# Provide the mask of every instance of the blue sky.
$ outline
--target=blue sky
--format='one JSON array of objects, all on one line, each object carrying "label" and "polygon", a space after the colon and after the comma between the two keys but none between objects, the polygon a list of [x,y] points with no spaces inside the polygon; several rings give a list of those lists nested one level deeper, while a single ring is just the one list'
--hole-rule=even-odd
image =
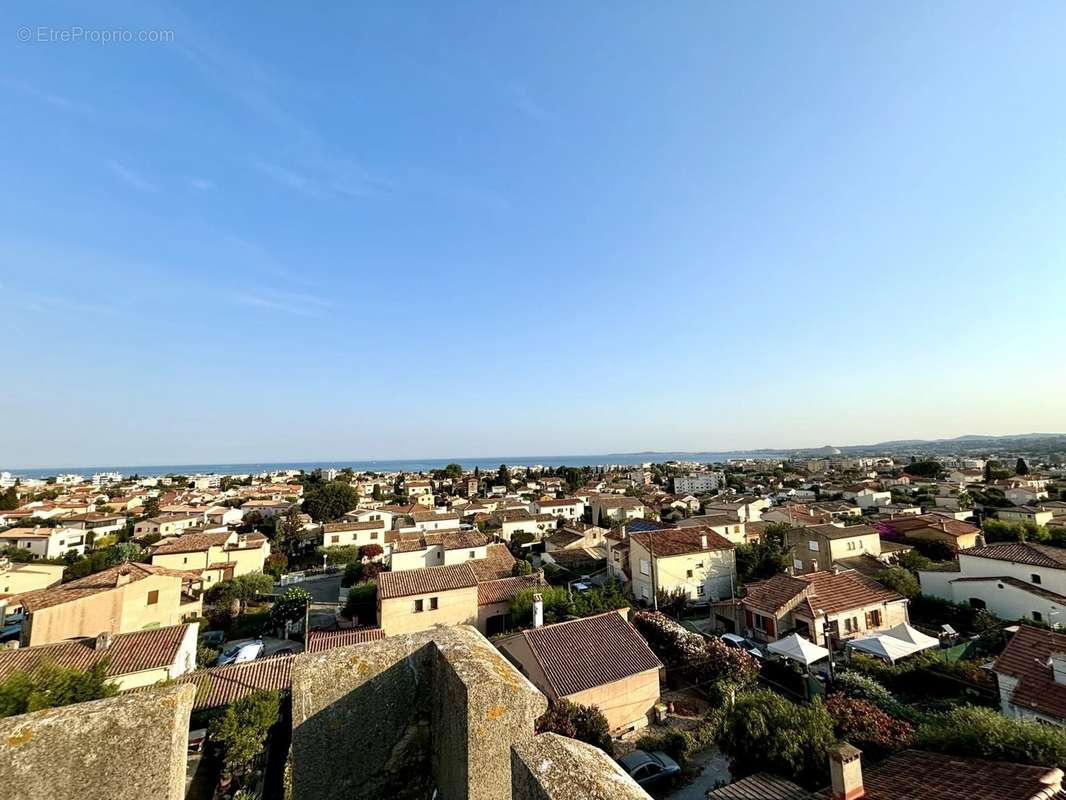
[{"label": "blue sky", "polygon": [[[1066,430],[1066,262],[1066,102],[1066,5],[1033,2],[1021,14],[994,3],[464,3],[254,4],[42,4],[12,1],[0,9],[0,170],[0,326],[6,370],[0,397],[0,466],[429,457],[817,446],[905,437]],[[173,31],[171,43],[41,41],[78,26],[84,30]]]}]

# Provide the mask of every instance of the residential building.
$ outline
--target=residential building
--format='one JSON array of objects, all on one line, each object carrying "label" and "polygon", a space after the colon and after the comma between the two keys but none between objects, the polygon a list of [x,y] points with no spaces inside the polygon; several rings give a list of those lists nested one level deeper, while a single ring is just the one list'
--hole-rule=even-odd
[{"label": "residential building", "polygon": [[102,659],[107,658],[106,674],[109,683],[123,691],[177,678],[195,670],[198,623],[193,622],[112,635],[108,630],[91,637],[74,638],[43,645],[0,650],[0,683],[15,672],[30,672],[44,664],[85,671]]},{"label": "residential building", "polygon": [[404,481],[402,486],[404,495],[412,500],[419,495],[433,495],[433,484],[431,480],[425,479],[410,479]]},{"label": "residential building", "polygon": [[251,499],[242,504],[240,507],[244,520],[249,518],[254,514],[264,521],[286,514],[296,503],[281,499]]},{"label": "residential building", "polygon": [[223,506],[210,506],[204,513],[207,524],[225,526],[238,525],[243,522],[243,513],[240,509]]},{"label": "residential building", "polygon": [[386,541],[386,522],[379,516],[378,520],[358,521],[346,521],[321,524],[322,538],[323,547],[360,546],[371,544],[378,544],[384,548]]},{"label": "residential building", "polygon": [[87,532],[92,532],[96,541],[103,537],[118,533],[125,530],[127,519],[125,514],[92,513],[73,515],[62,518],[62,525],[66,528],[75,528]]},{"label": "residential building", "polygon": [[549,514],[531,514],[523,509],[497,511],[495,515],[501,526],[495,533],[508,543],[514,535],[520,533],[531,534],[538,540],[557,528],[560,520],[556,516]]},{"label": "residential building", "polygon": [[1002,714],[1011,718],[1036,721],[1061,727],[1066,726],[1066,634],[1022,624],[1018,628],[992,666],[992,670],[996,674]]},{"label": "residential building", "polygon": [[389,544],[387,548],[389,567],[394,572],[445,565],[454,565],[473,559],[483,559],[489,557],[490,548],[495,552],[507,549],[502,545],[492,546],[488,537],[474,530],[457,530],[423,533],[392,533],[388,538]]},{"label": "residential building", "polygon": [[74,528],[57,527],[53,528],[43,527],[28,528],[24,527],[17,527],[0,532],[0,548],[11,547],[30,552],[34,559],[46,558],[50,559],[61,557],[72,551],[83,556],[85,548],[85,531]]},{"label": "residential building", "polygon": [[1066,549],[1029,542],[1000,542],[959,552],[957,563],[949,569],[919,570],[918,575],[923,594],[939,597],[957,603],[982,608],[1005,620],[1030,619],[1051,624],[1063,624],[1066,620],[1062,613],[1066,607]]},{"label": "residential building", "polygon": [[680,590],[695,604],[702,604],[732,595],[736,587],[735,544],[708,527],[687,527],[630,533],[629,552],[631,587],[634,598],[649,605],[654,599],[658,590],[669,592]]},{"label": "residential building", "polygon": [[195,527],[203,524],[205,520],[204,513],[184,513],[166,514],[154,517],[137,522],[134,527],[134,537],[139,538],[154,534],[164,537],[180,535],[186,528]]},{"label": "residential building", "polygon": [[589,503],[592,525],[608,526],[613,522],[635,519],[644,517],[645,508],[642,502],[635,498],[623,496],[601,495],[590,496]]},{"label": "residential building", "polygon": [[552,701],[564,699],[580,705],[594,706],[602,711],[612,732],[631,730],[645,726],[654,707],[660,700],[659,672],[662,665],[643,638],[626,619],[627,609],[548,625],[538,625],[535,612],[535,627],[496,641],[496,646],[510,662]]},{"label": "residential building", "polygon": [[1045,527],[1054,518],[1054,512],[1039,506],[1019,506],[1014,508],[1004,508],[996,509],[996,516],[1001,520],[1009,522],[1031,522]]},{"label": "residential building", "polygon": [[742,521],[761,521],[763,512],[771,506],[769,499],[760,497],[731,495],[722,495],[711,499],[703,504],[703,513],[709,515],[717,515],[724,514],[731,515]]},{"label": "residential building", "polygon": [[553,515],[569,521],[579,521],[584,517],[585,503],[577,498],[543,498],[533,503],[536,513]]},{"label": "residential building", "polygon": [[505,558],[488,558],[441,566],[383,572],[378,577],[377,609],[379,627],[389,636],[420,631],[440,625],[472,625],[484,634],[492,635],[508,628],[509,602],[519,591],[538,585],[539,575],[513,577]]},{"label": "residential building", "polygon": [[104,631],[117,634],[150,628],[176,625],[201,614],[202,603],[196,594],[203,583],[199,574],[152,565],[131,562],[118,565],[86,577],[40,590],[15,595],[8,600],[8,613],[25,613],[21,639],[23,646],[40,645],[77,637],[93,637]]},{"label": "residential building", "polygon": [[460,515],[452,512],[438,512],[434,510],[416,512],[412,515],[414,527],[421,532],[439,531],[458,528],[460,524]]},{"label": "residential building", "polygon": [[1022,486],[1005,489],[1004,494],[1005,498],[1016,506],[1027,506],[1035,504],[1040,500],[1047,499],[1049,493],[1045,490],[1040,490]]},{"label": "residential building", "polygon": [[33,562],[25,563],[13,562],[5,557],[0,557],[0,600],[3,596],[15,595],[47,588],[60,583],[65,567],[61,564],[50,564]]},{"label": "residential building", "polygon": [[721,487],[725,486],[726,482],[724,471],[705,471],[701,472],[692,472],[686,475],[675,475],[672,480],[674,494],[682,495],[691,493],[696,494],[703,494],[716,491]]},{"label": "residential building", "polygon": [[743,522],[730,515],[724,514],[712,514],[695,516],[680,520],[676,523],[676,527],[681,528],[693,527],[700,528],[708,528],[735,544],[747,543],[750,541],[747,530],[749,524],[757,527],[760,523],[751,523]]},{"label": "residential building", "polygon": [[878,530],[868,525],[847,526],[834,524],[824,524],[790,530],[786,533],[785,541],[795,573],[811,573],[831,570],[838,561],[866,555],[888,562],[891,558],[882,555],[884,550],[895,551],[891,543],[882,543]]},{"label": "residential building", "polygon": [[939,514],[920,514],[882,520],[878,523],[894,533],[912,541],[926,541],[942,543],[955,552],[979,546],[984,543],[980,529],[974,525]]},{"label": "residential building", "polygon": [[900,623],[909,622],[906,599],[854,570],[835,572],[820,572],[797,576],[778,574],[766,580],[749,584],[743,598],[715,603],[713,608],[717,625],[727,630],[741,633],[762,642],[771,642],[795,633],[817,644],[825,646],[827,632],[834,642],[888,629]]},{"label": "residential building", "polygon": [[260,534],[240,534],[230,531],[191,533],[162,540],[149,548],[153,565],[198,574],[207,587],[224,580],[255,572],[263,572],[266,560],[270,553],[270,541]]}]

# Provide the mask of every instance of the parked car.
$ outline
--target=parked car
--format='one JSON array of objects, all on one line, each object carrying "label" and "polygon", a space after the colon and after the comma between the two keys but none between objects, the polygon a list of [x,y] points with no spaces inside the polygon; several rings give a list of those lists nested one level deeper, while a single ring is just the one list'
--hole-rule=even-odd
[{"label": "parked car", "polygon": [[740,635],[731,633],[725,633],[719,638],[729,647],[744,650],[754,657],[761,660],[765,657],[756,643]]},{"label": "parked car", "polygon": [[619,759],[619,763],[636,783],[645,789],[666,786],[681,772],[680,768],[676,762],[663,752],[649,752],[641,750],[634,750]]},{"label": "parked car", "polygon": [[225,639],[225,632],[221,630],[211,630],[202,632],[199,636],[200,643],[210,647],[216,648],[222,645]]},{"label": "parked car", "polygon": [[219,656],[216,662],[217,666],[229,664],[250,662],[256,659],[262,655],[264,648],[263,640],[256,640],[243,642],[233,644],[221,654]]}]

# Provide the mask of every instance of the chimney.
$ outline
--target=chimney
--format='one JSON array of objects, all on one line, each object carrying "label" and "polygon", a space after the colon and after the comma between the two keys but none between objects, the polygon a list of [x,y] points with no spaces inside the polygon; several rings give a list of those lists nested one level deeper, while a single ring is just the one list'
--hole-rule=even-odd
[{"label": "chimney", "polygon": [[544,616],[543,596],[539,593],[533,594],[533,625],[535,629],[543,626]]},{"label": "chimney", "polygon": [[109,649],[112,643],[112,634],[108,631],[103,631],[96,636],[94,640],[94,651],[105,651]]},{"label": "chimney", "polygon": [[120,572],[116,575],[115,582],[115,587],[124,586],[130,582],[130,576],[129,572],[124,570]]},{"label": "chimney", "polygon": [[863,782],[861,762],[861,751],[853,746],[844,742],[831,749],[829,753],[831,780],[831,794],[832,800],[854,800],[864,797],[865,793]]},{"label": "chimney", "polygon": [[708,545],[707,536],[705,532],[701,533],[701,549],[707,549]]}]

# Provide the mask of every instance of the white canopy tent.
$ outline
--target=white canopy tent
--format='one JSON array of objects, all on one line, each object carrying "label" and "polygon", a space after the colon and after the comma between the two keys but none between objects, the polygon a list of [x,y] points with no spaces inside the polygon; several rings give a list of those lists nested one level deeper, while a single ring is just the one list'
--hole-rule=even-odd
[{"label": "white canopy tent", "polygon": [[811,642],[795,633],[785,638],[771,643],[767,647],[768,651],[775,654],[809,666],[818,661],[828,658],[830,654],[828,650]]},{"label": "white canopy tent", "polygon": [[939,646],[938,640],[920,632],[905,623],[901,623],[885,632],[849,641],[846,646],[850,649],[858,650],[893,663],[902,658],[924,650]]}]

